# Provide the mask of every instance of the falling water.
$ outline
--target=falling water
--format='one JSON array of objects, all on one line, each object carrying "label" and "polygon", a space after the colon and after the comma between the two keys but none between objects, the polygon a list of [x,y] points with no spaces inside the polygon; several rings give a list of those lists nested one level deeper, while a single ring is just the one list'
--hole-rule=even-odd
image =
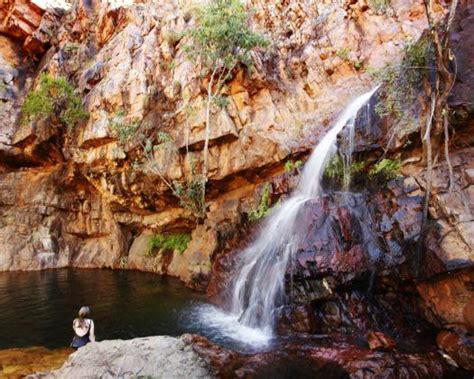
[{"label": "falling water", "polygon": [[262,230],[258,238],[240,254],[241,261],[238,270],[238,274],[234,280],[231,301],[231,313],[220,312],[215,309],[210,309],[202,315],[205,321],[217,327],[226,329],[229,337],[249,343],[265,343],[272,338],[275,318],[280,308],[285,302],[284,279],[288,263],[295,250],[300,237],[297,222],[297,218],[301,209],[305,202],[321,194],[321,180],[326,166],[337,150],[337,136],[345,126],[349,124],[353,128],[358,111],[366,104],[378,87],[358,97],[347,106],[334,125],[319,143],[306,163],[298,186],[290,197],[280,205],[278,209],[266,219]]},{"label": "falling water", "polygon": [[342,155],[343,165],[343,190],[348,192],[351,181],[352,165],[352,157],[354,149],[355,123],[355,117],[352,117],[347,124],[345,128],[345,137],[341,146],[340,149]]}]

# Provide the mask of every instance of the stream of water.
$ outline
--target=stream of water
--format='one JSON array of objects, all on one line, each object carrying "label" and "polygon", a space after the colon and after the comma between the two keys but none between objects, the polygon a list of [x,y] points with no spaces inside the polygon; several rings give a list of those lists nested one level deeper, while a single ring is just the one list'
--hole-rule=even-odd
[{"label": "stream of water", "polygon": [[[209,305],[201,308],[201,318],[209,325],[221,330],[223,334],[237,340],[244,341],[249,344],[266,346],[274,337],[275,319],[280,309],[285,303],[284,279],[288,263],[295,250],[300,235],[297,221],[300,210],[308,200],[321,195],[321,182],[325,167],[337,151],[337,137],[346,125],[350,125],[349,138],[353,138],[355,120],[360,109],[366,105],[378,87],[377,87],[353,100],[340,115],[333,126],[317,145],[303,169],[301,180],[291,196],[286,200],[266,219],[260,234],[240,255],[240,265],[233,283],[230,312],[225,312]],[[346,151],[345,163],[350,165],[350,156],[353,151]],[[349,142],[348,150],[353,149],[352,142]]]}]

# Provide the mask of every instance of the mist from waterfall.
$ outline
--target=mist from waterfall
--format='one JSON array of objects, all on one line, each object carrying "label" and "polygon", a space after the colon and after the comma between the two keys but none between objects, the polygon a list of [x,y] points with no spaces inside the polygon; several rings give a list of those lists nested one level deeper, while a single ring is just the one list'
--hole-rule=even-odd
[{"label": "mist from waterfall", "polygon": [[[201,314],[202,320],[212,326],[219,328],[231,338],[250,344],[266,344],[273,336],[276,317],[281,307],[285,305],[285,274],[289,262],[297,247],[300,236],[297,220],[301,209],[308,200],[321,195],[321,183],[325,168],[337,151],[337,137],[346,125],[350,126],[349,135],[353,140],[355,120],[360,109],[366,105],[378,87],[359,96],[346,107],[333,126],[318,144],[305,164],[299,184],[290,197],[268,216],[259,235],[239,256],[240,261],[236,276],[232,283],[230,313],[226,313],[215,308],[206,307]],[[345,155],[345,167],[350,165],[350,157],[353,147],[351,141]]]}]

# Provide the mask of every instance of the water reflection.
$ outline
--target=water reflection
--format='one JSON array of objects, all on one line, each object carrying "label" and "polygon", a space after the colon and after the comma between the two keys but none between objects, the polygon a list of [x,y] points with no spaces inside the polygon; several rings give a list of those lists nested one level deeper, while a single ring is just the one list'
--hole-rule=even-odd
[{"label": "water reflection", "polygon": [[187,319],[195,307],[206,302],[205,297],[184,287],[179,281],[150,274],[130,271],[64,269],[64,270],[21,273],[0,273],[0,348],[34,346],[60,347],[68,345],[72,336],[71,324],[80,306],[87,303],[91,308],[93,317],[96,323],[96,334],[99,339],[130,338],[157,334],[178,335],[187,332],[199,332],[198,327]]}]

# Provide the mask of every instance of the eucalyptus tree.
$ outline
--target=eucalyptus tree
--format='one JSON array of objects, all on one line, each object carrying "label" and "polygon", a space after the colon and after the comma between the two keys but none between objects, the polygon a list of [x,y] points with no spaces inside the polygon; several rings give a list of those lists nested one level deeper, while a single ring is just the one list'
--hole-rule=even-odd
[{"label": "eucalyptus tree", "polygon": [[196,9],[195,24],[187,33],[192,43],[185,46],[185,50],[189,59],[199,65],[201,77],[206,84],[207,91],[204,142],[202,162],[201,193],[201,199],[202,215],[206,214],[205,200],[206,186],[208,179],[209,153],[209,142],[211,126],[211,107],[216,106],[224,109],[228,102],[227,97],[223,94],[225,85],[233,76],[238,67],[252,67],[252,51],[260,47],[266,47],[268,43],[263,36],[251,30],[249,23],[249,15],[244,4],[237,0],[211,0],[210,2]]}]

